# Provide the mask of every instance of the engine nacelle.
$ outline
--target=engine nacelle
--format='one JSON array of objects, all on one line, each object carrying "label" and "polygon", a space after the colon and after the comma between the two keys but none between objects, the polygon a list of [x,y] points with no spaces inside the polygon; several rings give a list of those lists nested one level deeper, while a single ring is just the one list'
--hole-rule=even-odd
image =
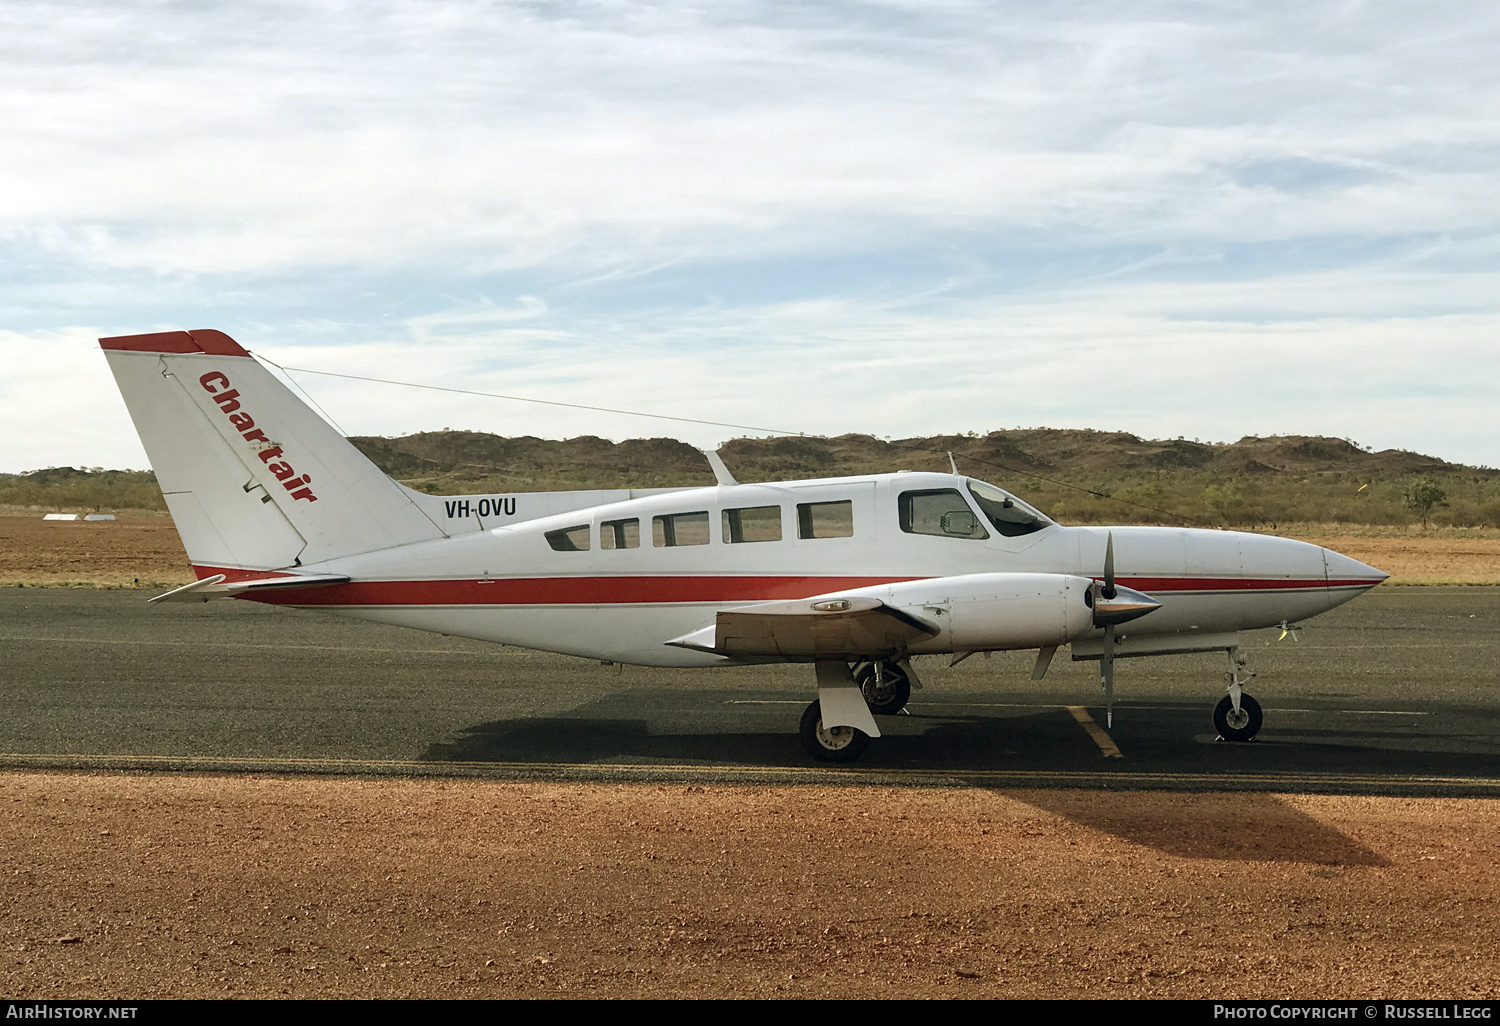
[{"label": "engine nacelle", "polygon": [[1019,650],[1065,645],[1093,630],[1093,612],[1086,599],[1092,582],[1088,578],[1059,574],[1015,573],[986,573],[922,580],[860,590],[943,630],[937,637],[910,646],[912,654],[998,650]]},{"label": "engine nacelle", "polygon": [[1094,625],[1094,611],[1086,600],[1092,583],[1089,579],[1061,574],[993,573],[936,578],[829,593],[800,599],[760,603],[720,611],[712,624],[666,642],[670,645],[739,659],[773,657],[797,661],[866,659],[911,654],[1038,648],[1063,645],[1086,634]]}]

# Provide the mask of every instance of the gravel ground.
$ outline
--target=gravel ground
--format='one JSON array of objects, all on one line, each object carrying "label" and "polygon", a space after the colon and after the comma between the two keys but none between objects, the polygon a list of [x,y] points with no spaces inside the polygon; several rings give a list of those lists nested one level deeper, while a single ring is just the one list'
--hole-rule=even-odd
[{"label": "gravel ground", "polygon": [[1500,995],[1500,802],[1490,800],[801,786],[760,787],[13,773],[0,777],[0,989],[16,998],[383,997],[848,997],[1495,998]]},{"label": "gravel ground", "polygon": [[115,587],[139,586],[158,589],[190,582],[195,578],[172,520],[165,516],[135,516],[123,513],[116,522],[48,522],[36,513],[23,516],[0,514],[0,583],[24,582],[29,585],[85,584]]}]

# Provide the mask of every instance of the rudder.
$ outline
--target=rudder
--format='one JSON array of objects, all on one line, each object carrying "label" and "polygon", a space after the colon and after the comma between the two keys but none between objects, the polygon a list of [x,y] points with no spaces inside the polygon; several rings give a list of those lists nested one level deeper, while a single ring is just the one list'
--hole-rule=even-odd
[{"label": "rudder", "polygon": [[445,533],[395,483],[226,334],[204,329],[99,339],[192,563],[202,569],[278,569],[444,537]]}]

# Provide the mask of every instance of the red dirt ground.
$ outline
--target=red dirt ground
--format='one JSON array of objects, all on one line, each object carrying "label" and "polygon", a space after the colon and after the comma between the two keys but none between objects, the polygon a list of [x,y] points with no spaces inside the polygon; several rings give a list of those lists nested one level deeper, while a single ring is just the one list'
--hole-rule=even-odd
[{"label": "red dirt ground", "polygon": [[365,997],[853,997],[1490,998],[1500,997],[1500,801],[1476,800],[797,786],[762,787],[15,773],[0,774],[0,989],[16,998]]}]

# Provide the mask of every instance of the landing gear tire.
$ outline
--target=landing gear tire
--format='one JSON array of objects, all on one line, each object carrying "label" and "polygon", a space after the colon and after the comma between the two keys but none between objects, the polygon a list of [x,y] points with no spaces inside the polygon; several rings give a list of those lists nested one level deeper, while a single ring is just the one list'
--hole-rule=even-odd
[{"label": "landing gear tire", "polygon": [[874,663],[863,663],[856,669],[854,677],[872,713],[878,715],[893,715],[902,711],[908,704],[912,690],[910,681],[899,667],[891,663],[883,664],[878,683]]},{"label": "landing gear tire", "polygon": [[1250,741],[1258,734],[1263,722],[1262,710],[1257,701],[1247,694],[1242,694],[1240,701],[1240,712],[1236,715],[1231,698],[1227,695],[1220,700],[1213,713],[1213,721],[1220,738],[1227,741],[1238,742]]},{"label": "landing gear tire", "polygon": [[863,732],[851,726],[823,728],[820,702],[815,700],[806,709],[801,719],[800,736],[805,751],[815,760],[826,762],[851,762],[859,758],[868,746],[870,738]]}]

